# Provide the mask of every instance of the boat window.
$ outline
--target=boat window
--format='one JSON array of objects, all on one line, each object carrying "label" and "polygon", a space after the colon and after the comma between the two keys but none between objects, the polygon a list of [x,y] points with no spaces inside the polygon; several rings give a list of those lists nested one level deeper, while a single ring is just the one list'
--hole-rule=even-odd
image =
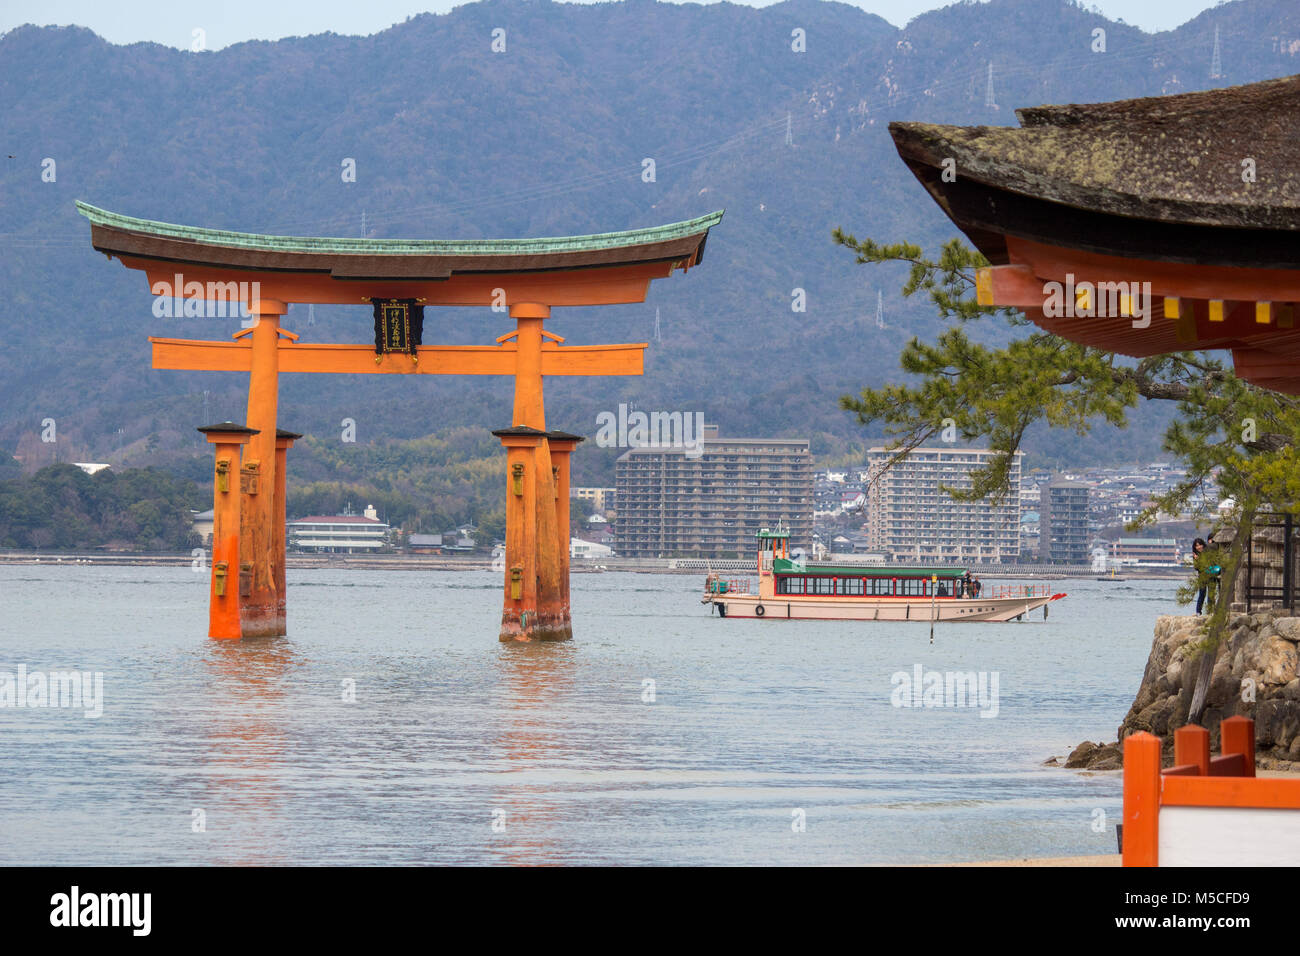
[{"label": "boat window", "polygon": [[899,581],[899,588],[897,593],[903,596],[925,596],[927,580],[924,578],[906,578]]},{"label": "boat window", "polygon": [[834,586],[834,578],[830,577],[813,577],[807,579],[808,583],[808,588],[807,593],[811,594],[828,595],[835,593]]},{"label": "boat window", "polygon": [[794,595],[800,595],[805,593],[804,584],[804,578],[798,577],[783,576],[778,578],[776,592],[777,594]]},{"label": "boat window", "polygon": [[864,594],[864,579],[855,577],[840,579],[839,584],[839,594],[856,596]]}]

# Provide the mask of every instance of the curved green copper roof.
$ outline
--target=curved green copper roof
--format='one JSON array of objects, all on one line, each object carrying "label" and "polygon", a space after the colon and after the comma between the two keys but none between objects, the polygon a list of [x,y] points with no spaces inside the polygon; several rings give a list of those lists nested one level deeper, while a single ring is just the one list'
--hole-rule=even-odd
[{"label": "curved green copper roof", "polygon": [[720,210],[691,220],[654,227],[590,235],[523,239],[438,240],[293,237],[254,234],[180,225],[125,216],[77,200],[76,207],[93,225],[211,245],[269,251],[371,255],[525,255],[603,250],[681,239],[704,232],[721,221],[724,211]]}]

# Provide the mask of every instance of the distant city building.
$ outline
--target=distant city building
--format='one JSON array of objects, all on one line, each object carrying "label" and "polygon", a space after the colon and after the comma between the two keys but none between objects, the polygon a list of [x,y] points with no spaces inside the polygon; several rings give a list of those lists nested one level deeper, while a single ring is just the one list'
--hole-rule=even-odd
[{"label": "distant city building", "polygon": [[310,553],[369,553],[381,550],[388,545],[389,524],[379,521],[373,507],[367,507],[363,515],[308,516],[288,523],[288,534],[290,546],[293,550]]},{"label": "distant city building", "polygon": [[615,532],[616,550],[622,557],[746,557],[754,553],[756,533],[764,527],[773,528],[780,524],[790,531],[792,546],[810,547],[812,535],[813,499],[812,457],[808,440],[717,438],[717,426],[706,426],[701,448],[691,455],[686,448],[646,447],[629,449],[616,462],[617,515]]},{"label": "distant city building", "polygon": [[1110,543],[1110,562],[1117,564],[1147,566],[1178,566],[1180,562],[1180,553],[1177,540],[1170,538],[1120,538]]},{"label": "distant city building", "polygon": [[571,487],[570,492],[570,497],[589,502],[595,511],[602,513],[615,509],[616,493],[615,488],[589,487]]},{"label": "distant city building", "polygon": [[444,551],[459,552],[466,552],[475,550],[477,546],[476,536],[478,528],[468,525],[442,535],[443,543],[442,547]]},{"label": "distant city building", "polygon": [[1091,536],[1089,525],[1089,509],[1090,489],[1086,483],[1061,478],[1051,482],[1043,489],[1040,507],[1040,558],[1045,561],[1075,564],[1089,564]]},{"label": "distant city building", "polygon": [[971,471],[987,464],[996,453],[986,449],[918,448],[886,471],[885,466],[895,452],[879,447],[868,450],[870,482],[867,498],[867,528],[869,549],[888,555],[890,561],[919,563],[1014,562],[1020,558],[1021,512],[1020,486],[1022,454],[1016,451],[1010,465],[1010,491],[999,502],[955,500],[945,489],[971,489]]},{"label": "distant city building", "polygon": [[611,557],[614,553],[613,549],[606,545],[574,537],[570,544],[570,555],[574,558],[591,560]]},{"label": "distant city building", "polygon": [[206,547],[211,545],[214,527],[214,509],[210,509],[200,512],[191,511],[192,517],[192,529]]}]

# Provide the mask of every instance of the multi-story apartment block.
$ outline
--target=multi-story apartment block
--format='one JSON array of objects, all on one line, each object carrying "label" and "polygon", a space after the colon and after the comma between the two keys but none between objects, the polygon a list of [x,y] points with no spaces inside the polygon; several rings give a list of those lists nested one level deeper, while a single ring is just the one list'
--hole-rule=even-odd
[{"label": "multi-story apartment block", "polygon": [[887,470],[885,466],[894,453],[879,446],[868,451],[867,530],[871,549],[886,554],[891,561],[918,563],[1014,562],[1019,559],[1021,506],[1020,499],[1021,455],[1018,451],[1011,462],[1010,491],[999,501],[964,501],[955,499],[944,489],[971,489],[971,471],[988,463],[994,452],[977,449],[941,448],[918,448]]},{"label": "multi-story apartment block", "polygon": [[625,557],[747,557],[756,550],[755,534],[762,528],[776,528],[780,523],[791,532],[791,546],[807,548],[811,545],[813,509],[812,458],[808,440],[718,438],[716,426],[706,426],[701,449],[646,447],[629,449],[616,462],[617,518],[615,524],[616,553]]},{"label": "multi-story apartment block", "polygon": [[1092,538],[1089,526],[1089,486],[1082,482],[1058,478],[1044,487],[1040,509],[1040,555],[1042,560],[1060,563],[1085,564],[1090,560],[1089,546]]}]

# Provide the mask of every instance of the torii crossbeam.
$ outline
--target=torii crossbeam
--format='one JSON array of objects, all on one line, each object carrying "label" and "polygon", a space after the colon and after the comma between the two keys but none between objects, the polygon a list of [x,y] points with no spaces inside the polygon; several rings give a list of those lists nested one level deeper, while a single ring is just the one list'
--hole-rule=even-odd
[{"label": "torii crossbeam", "polygon": [[[249,372],[247,422],[207,427],[205,432],[215,448],[211,637],[237,638],[285,633],[284,550],[284,457],[297,434],[276,430],[279,373],[512,375],[516,383],[511,428],[494,431],[507,449],[507,531],[502,640],[561,640],[571,637],[569,601],[569,457],[580,436],[546,430],[542,378],[555,375],[642,375],[644,343],[569,347],[542,326],[554,307],[644,302],[651,281],[700,263],[709,228],[721,221],[721,211],[682,223],[617,233],[548,239],[448,241],[299,238],[227,232],[134,219],[78,202],[78,210],[91,221],[93,247],[146,274],[154,296],[243,305],[256,320],[231,342],[152,338],[154,369]],[[375,344],[308,344],[279,325],[291,302],[373,306]],[[516,327],[489,346],[423,346],[423,308],[429,305],[482,306],[508,311]],[[237,488],[229,479],[242,449]],[[238,562],[238,585],[232,581],[231,560]]]}]

